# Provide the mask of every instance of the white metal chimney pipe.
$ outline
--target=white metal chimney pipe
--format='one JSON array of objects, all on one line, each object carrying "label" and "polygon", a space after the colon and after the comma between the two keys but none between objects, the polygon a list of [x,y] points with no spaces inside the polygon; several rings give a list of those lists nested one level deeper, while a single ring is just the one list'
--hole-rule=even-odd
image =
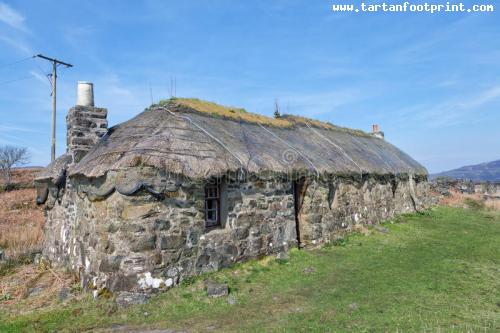
[{"label": "white metal chimney pipe", "polygon": [[93,107],[94,105],[93,84],[94,83],[82,81],[78,81],[77,92],[77,103],[75,103],[79,106],[89,106]]}]

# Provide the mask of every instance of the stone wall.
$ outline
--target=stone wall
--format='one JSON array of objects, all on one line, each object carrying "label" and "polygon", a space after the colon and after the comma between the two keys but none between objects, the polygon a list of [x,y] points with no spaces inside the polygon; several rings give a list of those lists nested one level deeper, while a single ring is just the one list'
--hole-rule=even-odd
[{"label": "stone wall", "polygon": [[484,183],[474,184],[475,190],[474,188],[475,192],[483,195],[488,198],[495,198],[500,199],[500,182],[495,183],[491,182],[486,182]]},{"label": "stone wall", "polygon": [[299,212],[299,227],[300,241],[306,246],[329,241],[338,237],[358,224],[371,225],[399,214],[415,212],[430,206],[431,202],[427,195],[428,191],[428,185],[425,179],[404,177],[363,177],[363,179],[349,178],[338,178],[334,177],[326,181],[311,181],[307,182],[302,206]]},{"label": "stone wall", "polygon": [[470,180],[459,179],[455,179],[444,177],[438,177],[431,182],[430,185],[431,190],[437,194],[444,197],[448,197],[452,195],[451,191],[467,194],[478,194],[482,195],[486,198],[500,198],[500,182],[474,182]]},{"label": "stone wall", "polygon": [[[69,179],[61,190],[52,187],[46,206],[47,219],[45,255],[54,262],[68,266],[80,273],[83,287],[98,292],[102,290],[119,291],[148,291],[170,287],[190,276],[223,268],[248,259],[284,251],[297,245],[297,239],[293,182],[284,177],[255,177],[241,181],[230,178],[225,180],[227,219],[220,228],[206,230],[204,224],[204,181],[171,178],[165,181],[169,184],[160,196],[156,192],[141,190],[127,196],[117,189],[110,191],[103,197],[92,196],[85,192],[89,188],[82,179]],[[422,179],[388,177],[338,178],[304,181],[301,198],[302,204],[298,214],[300,241],[305,245],[313,245],[328,241],[350,230],[358,224],[372,224],[401,213],[411,212],[426,207],[427,183]]]}]

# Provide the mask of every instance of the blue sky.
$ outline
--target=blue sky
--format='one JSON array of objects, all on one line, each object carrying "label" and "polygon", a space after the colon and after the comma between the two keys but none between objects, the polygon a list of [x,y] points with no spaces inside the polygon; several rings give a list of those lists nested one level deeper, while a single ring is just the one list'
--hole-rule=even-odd
[{"label": "blue sky", "polygon": [[[125,121],[141,111],[151,103],[150,86],[155,100],[169,97],[169,83],[172,76],[177,78],[177,96],[196,97],[229,105],[244,107],[250,111],[272,116],[276,97],[285,112],[313,117],[340,125],[368,130],[373,122],[380,124],[388,140],[411,155],[433,172],[500,158],[500,4],[494,13],[402,13],[398,14],[332,13],[330,7],[341,0],[278,0],[106,1],[0,1],[0,143],[27,146],[32,153],[32,165],[46,165],[50,159],[50,86],[45,75],[50,72],[50,65],[42,60],[31,59],[11,64],[39,52],[75,64],[73,69],[60,69],[58,85],[58,155],[65,151],[65,118],[67,110],[76,103],[76,81],[81,80],[94,81],[96,105],[108,108],[110,125]],[[496,3],[488,0],[479,0],[475,3]]]}]

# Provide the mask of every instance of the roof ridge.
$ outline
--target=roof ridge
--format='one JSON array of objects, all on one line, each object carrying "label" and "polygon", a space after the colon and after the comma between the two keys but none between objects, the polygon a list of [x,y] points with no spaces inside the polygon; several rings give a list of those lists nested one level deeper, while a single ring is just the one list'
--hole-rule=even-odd
[{"label": "roof ridge", "polygon": [[243,108],[234,107],[221,105],[217,103],[202,100],[195,98],[180,98],[174,97],[166,100],[162,100],[157,104],[152,105],[151,108],[158,106],[169,106],[173,108],[172,111],[185,111],[196,112],[210,116],[219,117],[231,120],[235,120],[281,128],[292,128],[296,126],[311,126],[316,128],[339,131],[348,133],[352,135],[363,136],[370,136],[370,134],[361,130],[338,126],[330,123],[297,115],[285,114],[278,118],[274,118],[259,114],[249,112]]}]

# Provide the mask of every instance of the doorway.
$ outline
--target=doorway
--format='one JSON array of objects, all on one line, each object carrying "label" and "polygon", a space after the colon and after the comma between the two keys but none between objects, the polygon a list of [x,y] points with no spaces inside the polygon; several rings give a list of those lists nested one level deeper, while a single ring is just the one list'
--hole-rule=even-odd
[{"label": "doorway", "polygon": [[299,249],[303,247],[303,243],[302,234],[303,224],[302,211],[305,194],[307,189],[307,184],[304,176],[295,180],[292,183],[293,192],[294,206],[295,223],[296,228],[297,244]]}]

